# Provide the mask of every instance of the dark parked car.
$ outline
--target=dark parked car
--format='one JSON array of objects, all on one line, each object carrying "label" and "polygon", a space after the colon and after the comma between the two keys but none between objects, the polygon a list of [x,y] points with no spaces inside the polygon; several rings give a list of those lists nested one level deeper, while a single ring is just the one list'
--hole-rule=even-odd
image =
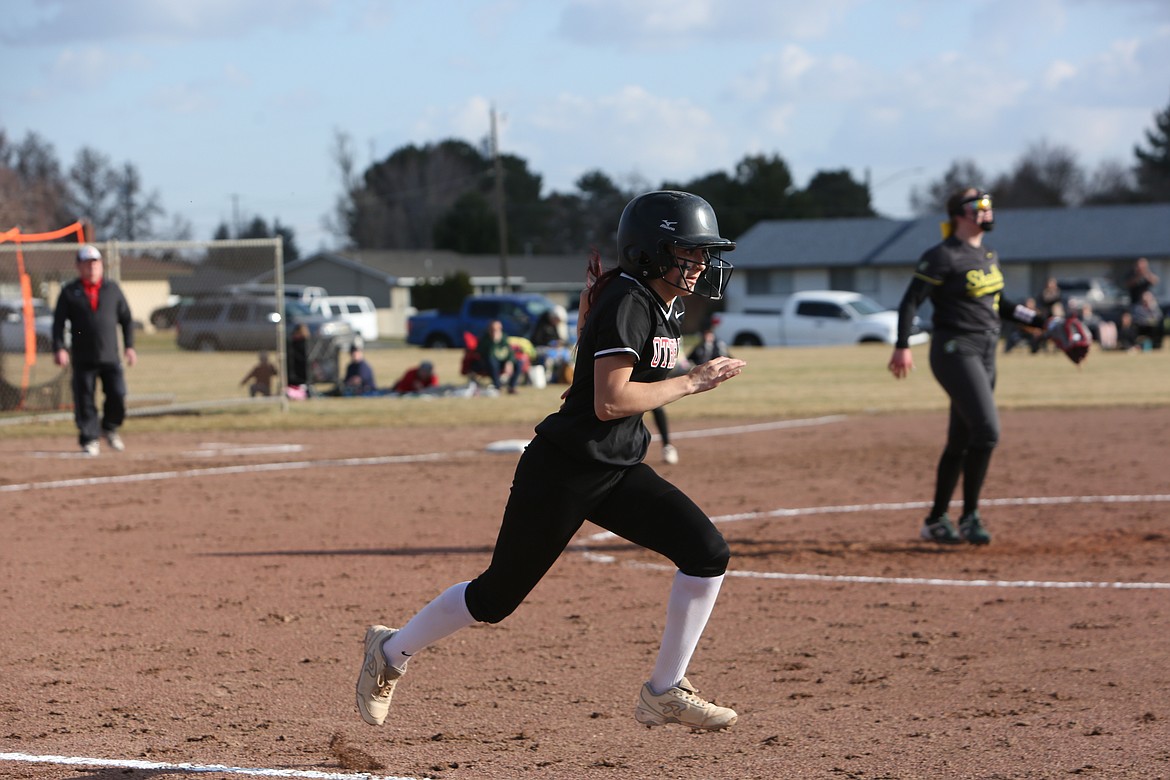
[{"label": "dark parked car", "polygon": [[154,309],[149,316],[149,320],[152,326],[159,330],[164,330],[174,327],[177,314],[181,306],[192,301],[193,297],[187,297],[171,296],[167,305]]},{"label": "dark parked car", "polygon": [[1066,309],[1071,313],[1079,313],[1080,307],[1085,304],[1090,304],[1097,315],[1114,322],[1119,318],[1122,311],[1128,308],[1128,294],[1112,281],[1103,277],[1082,277],[1080,278],[1062,278],[1057,280]]},{"label": "dark parked car", "polygon": [[311,341],[330,341],[340,348],[348,349],[354,338],[354,330],[342,319],[314,314],[305,304],[287,299],[281,311],[274,298],[248,295],[226,295],[200,298],[180,305],[175,318],[178,346],[185,349],[207,351],[230,350],[275,350],[277,345],[278,323],[284,322],[281,330],[287,338],[295,326],[304,324],[309,328]]},{"label": "dark parked car", "polygon": [[[25,335],[23,299],[0,299],[0,349],[4,352],[23,353],[25,348]],[[36,349],[39,353],[51,351],[53,312],[40,298],[33,298],[32,305]]]},{"label": "dark parked car", "polygon": [[[180,306],[176,316],[177,343],[181,348],[204,351],[231,350],[277,351],[280,335],[288,341],[294,329],[301,325],[308,327],[309,334],[303,354],[304,362],[300,368],[304,378],[296,383],[339,383],[341,374],[341,355],[355,343],[356,337],[352,327],[341,318],[326,317],[313,313],[306,304],[293,300],[285,300],[282,308],[277,306],[276,298],[251,295],[224,295],[196,299]],[[290,355],[290,382],[298,361]]]}]

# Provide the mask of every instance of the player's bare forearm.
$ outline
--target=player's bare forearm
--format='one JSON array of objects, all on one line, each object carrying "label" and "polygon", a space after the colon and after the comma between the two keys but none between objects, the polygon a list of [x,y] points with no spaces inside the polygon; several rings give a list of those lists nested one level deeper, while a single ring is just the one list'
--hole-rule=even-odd
[{"label": "player's bare forearm", "polygon": [[[599,360],[595,380],[595,413],[600,420],[611,420],[643,413],[671,403],[689,395],[705,392],[738,375],[746,364],[743,360],[724,357],[718,358],[693,368],[685,375],[650,383],[630,381],[632,366],[616,357]],[[615,362],[607,366],[607,361]]]}]

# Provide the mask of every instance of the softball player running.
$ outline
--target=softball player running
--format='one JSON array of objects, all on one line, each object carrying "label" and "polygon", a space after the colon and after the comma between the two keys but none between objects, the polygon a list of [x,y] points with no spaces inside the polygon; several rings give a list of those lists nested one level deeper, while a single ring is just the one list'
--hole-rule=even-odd
[{"label": "softball player running", "polygon": [[543,420],[519,461],[490,565],[478,578],[449,587],[399,629],[371,625],[365,636],[365,655],[355,689],[359,714],[368,724],[381,725],[387,717],[395,685],[407,669],[409,659],[428,645],[476,622],[497,623],[511,615],[557,559],[586,519],[671,560],[676,566],[661,646],[653,671],[640,693],[634,717],[647,726],[678,723],[697,729],[723,729],[736,723],[736,712],[703,700],[684,675],[717,598],[729,558],[728,546],[702,509],[643,462],[650,438],[641,416],[650,410],[692,394],[708,391],[741,372],[744,361],[721,357],[676,377],[667,377],[680,356],[683,297],[693,294],[719,298],[732,268],[719,254],[736,246],[719,235],[715,213],[707,202],[692,194],[661,190],[636,197],[623,210],[618,229],[619,268],[601,275],[588,291],[589,313],[582,330],[572,384],[560,409]]},{"label": "softball player running", "polygon": [[[928,295],[934,305],[930,363],[933,374],[950,398],[949,428],[946,444],[938,465],[933,506],[921,530],[921,538],[943,544],[988,544],[991,538],[977,513],[980,493],[1000,431],[998,416],[993,396],[996,379],[996,353],[1001,319],[1043,328],[1045,316],[1022,305],[1013,304],[1000,294],[1005,284],[996,252],[983,246],[983,235],[994,227],[991,195],[972,188],[954,194],[948,199],[949,237],[923,254],[899,307],[898,338],[888,367],[896,379],[904,378],[915,367],[908,342],[916,310]],[[946,512],[961,473],[963,477],[963,510],[957,531]]]}]

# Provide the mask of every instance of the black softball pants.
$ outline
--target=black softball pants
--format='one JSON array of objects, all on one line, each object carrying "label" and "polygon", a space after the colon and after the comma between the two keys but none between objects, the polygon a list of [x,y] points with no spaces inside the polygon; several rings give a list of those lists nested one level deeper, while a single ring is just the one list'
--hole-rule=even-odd
[{"label": "black softball pants", "polygon": [[930,354],[930,362],[933,374],[950,398],[950,409],[947,442],[939,462],[932,518],[945,513],[959,476],[963,475],[963,514],[975,512],[993,450],[999,441],[1000,425],[993,395],[996,381],[996,352],[999,330],[969,333],[940,330],[933,333]]},{"label": "black softball pants", "polygon": [[[80,445],[99,439],[101,434],[118,430],[124,421],[126,388],[122,365],[116,364],[79,365],[74,363],[72,367],[72,387],[74,403],[74,417],[79,433]],[[96,384],[100,377],[104,396],[102,414],[99,419],[96,404]]]},{"label": "black softball pants", "polygon": [[519,461],[491,562],[484,572],[468,584],[465,598],[470,614],[480,622],[497,623],[512,613],[551,567],[587,519],[630,542],[659,553],[671,560],[684,574],[703,578],[724,575],[731,554],[723,537],[703,511],[680,490],[643,463],[624,468],[572,459],[539,434],[528,446]]}]

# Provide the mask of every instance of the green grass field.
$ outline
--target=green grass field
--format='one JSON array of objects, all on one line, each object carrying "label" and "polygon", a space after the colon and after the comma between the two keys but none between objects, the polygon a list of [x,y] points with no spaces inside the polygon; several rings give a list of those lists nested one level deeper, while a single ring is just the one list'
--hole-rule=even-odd
[{"label": "green grass field", "polygon": [[[534,424],[557,407],[563,384],[539,390],[523,387],[518,395],[493,398],[320,398],[290,403],[287,414],[276,403],[250,404],[240,381],[256,360],[254,353],[199,353],[179,351],[174,345],[173,334],[143,336],[139,344],[139,364],[126,372],[132,401],[139,407],[165,397],[177,406],[212,401],[229,402],[181,414],[137,417],[129,423],[135,431],[233,430],[458,425],[466,426],[508,423]],[[794,418],[836,413],[893,413],[946,408],[946,398],[930,373],[926,347],[915,347],[917,369],[909,379],[896,382],[885,368],[891,351],[882,345],[819,348],[741,348],[734,353],[748,362],[743,374],[715,391],[679,401],[670,407],[672,419],[721,418]],[[1170,402],[1170,350],[1139,354],[1094,351],[1079,368],[1056,352],[1033,355],[1019,351],[1000,357],[997,397],[1001,408],[1145,405],[1164,405]],[[459,382],[460,350],[424,350],[392,344],[372,346],[366,353],[380,385],[390,385],[404,371],[424,358],[434,362],[442,382]],[[39,420],[34,424],[4,425],[2,436],[23,436],[72,430],[71,420]],[[9,413],[0,418],[10,422],[16,415]]]}]

